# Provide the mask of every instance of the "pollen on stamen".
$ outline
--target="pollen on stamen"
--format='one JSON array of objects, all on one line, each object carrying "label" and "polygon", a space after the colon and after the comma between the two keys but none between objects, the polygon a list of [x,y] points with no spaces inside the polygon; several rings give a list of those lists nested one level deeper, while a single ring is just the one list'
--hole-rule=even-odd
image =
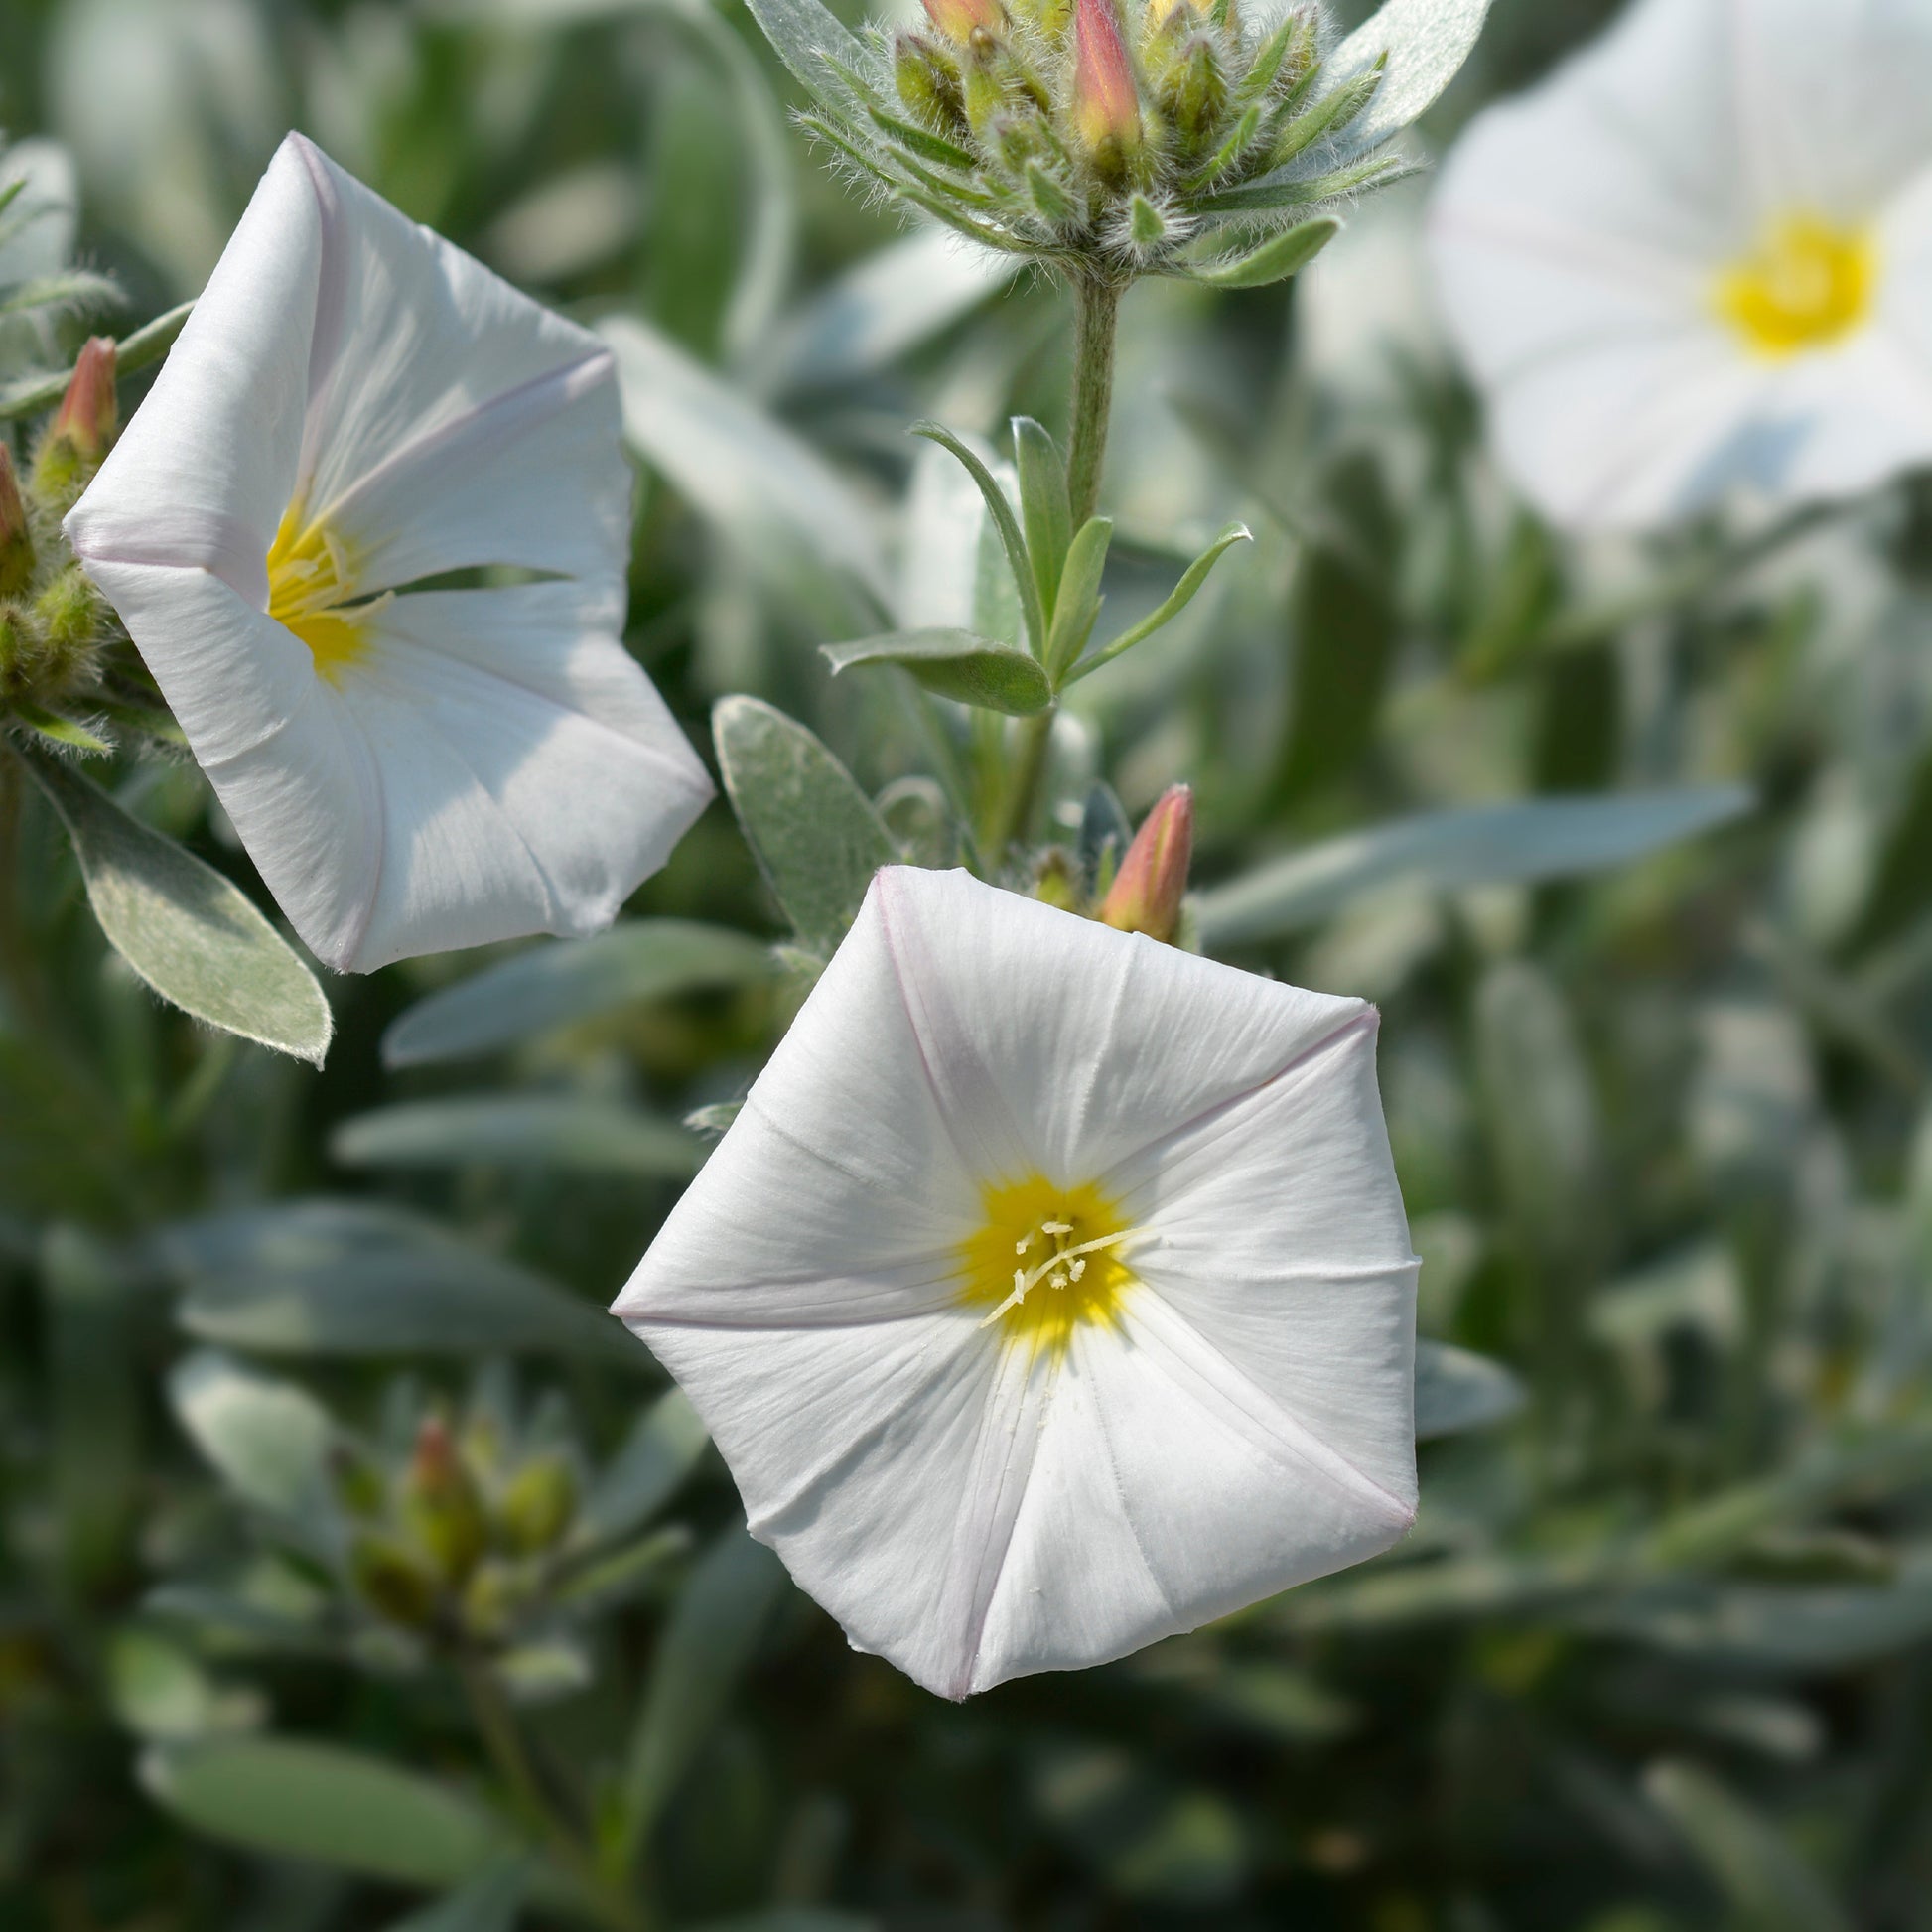
[{"label": "pollen on stamen", "polygon": [[1120,1302],[1138,1282],[1126,1253],[1146,1239],[1144,1231],[1129,1226],[1117,1203],[1091,1182],[1068,1186],[1036,1175],[1029,1180],[987,1187],[983,1195],[983,1224],[958,1250],[960,1301],[976,1312],[978,1328],[998,1328],[1002,1344],[1058,1357],[1064,1353],[1080,1326],[1117,1321]]}]

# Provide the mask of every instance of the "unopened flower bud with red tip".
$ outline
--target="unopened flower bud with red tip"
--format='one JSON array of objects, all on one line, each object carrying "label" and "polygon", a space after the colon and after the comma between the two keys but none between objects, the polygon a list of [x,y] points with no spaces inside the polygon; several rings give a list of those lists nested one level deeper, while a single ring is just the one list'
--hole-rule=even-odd
[{"label": "unopened flower bud with red tip", "polygon": [[31,580],[35,565],[35,551],[26,511],[10,453],[4,444],[0,444],[0,598],[11,597],[25,588]]},{"label": "unopened flower bud with red tip", "polygon": [[1171,787],[1148,814],[1128,851],[1096,916],[1104,923],[1119,930],[1143,933],[1163,943],[1172,943],[1178,931],[1191,855],[1193,812],[1191,788],[1183,784]]},{"label": "unopened flower bud with red tip", "polygon": [[1000,0],[922,0],[925,12],[935,28],[950,40],[964,46],[970,39],[976,29],[997,37],[1003,35],[1010,24],[1008,15]]},{"label": "unopened flower bud with red tip", "polygon": [[1103,172],[1119,172],[1144,143],[1144,133],[1138,85],[1125,45],[1114,0],[1077,0],[1074,25],[1075,65],[1071,109],[1073,132],[1091,162]]},{"label": "unopened flower bud with red tip", "polygon": [[476,1485],[447,1424],[439,1416],[429,1416],[421,1423],[404,1483],[403,1518],[446,1582],[456,1585],[468,1576],[483,1553],[485,1529],[482,1506]]},{"label": "unopened flower bud with red tip", "polygon": [[104,457],[118,430],[117,373],[117,347],[112,338],[93,337],[83,345],[50,434],[67,440],[83,459],[95,463]]},{"label": "unopened flower bud with red tip", "polygon": [[51,508],[62,512],[69,507],[103,461],[118,429],[116,344],[109,338],[95,337],[83,345],[56,416],[41,439],[33,467],[33,489]]}]

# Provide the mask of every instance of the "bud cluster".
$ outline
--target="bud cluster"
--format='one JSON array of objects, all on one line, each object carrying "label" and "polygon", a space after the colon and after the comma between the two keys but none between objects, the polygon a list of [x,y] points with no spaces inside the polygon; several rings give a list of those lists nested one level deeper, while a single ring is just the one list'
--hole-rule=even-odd
[{"label": "bud cluster", "polygon": [[366,1611],[433,1644],[499,1644],[544,1609],[577,1518],[582,1482],[578,1458],[557,1444],[526,1448],[508,1441],[495,1418],[475,1412],[458,1427],[434,1410],[419,1421],[407,1457],[386,1470],[353,1444],[339,1442],[334,1464],[336,1498],[347,1525],[347,1581]]},{"label": "bud cluster", "polygon": [[99,695],[99,646],[106,619],[99,598],[73,561],[60,532],[61,519],[82,492],[104,459],[118,429],[115,344],[97,337],[84,345],[58,411],[38,438],[24,485],[8,446],[0,441],[0,715],[12,714],[38,729],[61,731],[65,713],[91,705]]},{"label": "bud cluster", "polygon": [[1342,137],[1376,93],[1381,68],[1337,78],[1325,70],[1319,16],[1313,6],[1298,6],[1264,32],[1245,26],[1236,0],[924,0],[930,29],[877,43],[878,71],[836,68],[836,84],[817,90],[822,111],[805,117],[869,181],[990,246],[1112,280],[1153,272],[1217,280],[1232,263],[1213,246],[1307,221],[1320,206],[1389,178],[1404,166],[1381,152],[1352,153]]}]

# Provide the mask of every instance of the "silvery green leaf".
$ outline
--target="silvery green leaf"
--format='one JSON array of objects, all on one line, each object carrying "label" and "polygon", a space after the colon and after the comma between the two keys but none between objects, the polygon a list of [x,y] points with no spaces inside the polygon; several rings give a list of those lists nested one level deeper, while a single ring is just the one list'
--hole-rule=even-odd
[{"label": "silvery green leaf", "polygon": [[850,602],[853,582],[884,607],[888,581],[880,541],[869,511],[815,451],[665,336],[633,317],[620,316],[600,326],[615,356],[628,442],[757,566],[802,569],[822,579],[828,600]]},{"label": "silvery green leaf", "polygon": [[836,69],[863,72],[869,64],[865,46],[818,0],[748,0],[752,13],[780,59],[813,98],[834,111],[847,110],[855,98],[853,89]]},{"label": "silvery green leaf", "polygon": [[1022,415],[1013,419],[1016,465],[1025,537],[1044,613],[1053,614],[1063,564],[1073,535],[1067,478],[1063,458],[1049,433],[1037,421]]},{"label": "silvery green leaf", "polygon": [[548,1353],[649,1373],[649,1355],[601,1310],[513,1263],[459,1242],[435,1224],[396,1207],[320,1199],[243,1209],[178,1225],[160,1236],[160,1253],[186,1290],[178,1317],[190,1334],[237,1348],[298,1355]]},{"label": "silvery green leaf", "polygon": [[1220,557],[1235,544],[1253,540],[1247,526],[1237,522],[1225,526],[1201,554],[1190,563],[1177,586],[1156,610],[1120,636],[1075,663],[1063,681],[1068,684],[1079,681],[1171,624],[1194,599]]},{"label": "silvery green leaf", "polygon": [[776,391],[805,391],[844,383],[886,366],[950,327],[1011,281],[1018,269],[1014,260],[964,246],[951,231],[933,226],[914,233],[869,255],[824,286],[772,333],[767,350],[754,365],[760,387]]},{"label": "silvery green leaf", "polygon": [[269,1856],[312,1861],[393,1883],[439,1887],[464,1883],[487,1867],[503,1849],[504,1831],[499,1821],[440,1783],[376,1758],[334,1746],[269,1736],[217,1739],[151,1749],[140,1761],[141,1782],[152,1797],[179,1821],[217,1840]]},{"label": "silvery green leaf", "polygon": [[[160,360],[174,344],[194,306],[190,301],[170,310],[120,341],[117,345],[116,378],[124,378]],[[0,387],[0,420],[14,419],[50,409],[61,400],[71,376],[71,369],[29,372]]]},{"label": "silvery green leaf", "polygon": [[1852,1918],[1842,1910],[1811,1866],[1794,1852],[1787,1836],[1705,1769],[1687,1762],[1665,1761],[1653,1764],[1642,1779],[1645,1796],[1672,1822],[1735,1916],[1734,1922],[1755,1932],[1851,1932]]},{"label": "silvery green leaf", "polygon": [[784,1570],[775,1554],[737,1527],[726,1532],[703,1557],[682,1589],[654,1654],[650,1677],[629,1745],[619,1804],[623,1846],[633,1854],[638,1851],[703,1741],[711,1735],[786,1583]]},{"label": "silvery green leaf", "polygon": [[648,919],[624,922],[592,937],[539,944],[426,997],[390,1024],[381,1040],[384,1064],[392,1069],[450,1060],[497,1050],[561,1028],[604,1017],[638,1003],[697,991],[759,984],[773,973],[768,949],[740,932],[684,920]]},{"label": "silvery green leaf", "polygon": [[215,1350],[199,1350],[176,1365],[166,1382],[170,1403],[187,1434],[235,1494],[250,1505],[290,1518],[312,1517],[328,1500],[328,1454],[337,1433],[329,1413],[301,1387],[260,1373]]},{"label": "silvery green leaf", "polygon": [[527,1866],[519,1860],[506,1860],[478,1874],[474,1879],[428,1905],[387,1926],[384,1932],[513,1932],[528,1888]]},{"label": "silvery green leaf", "polygon": [[682,1127],[618,1103],[576,1096],[512,1095],[465,1097],[394,1104],[345,1120],[331,1133],[330,1156],[344,1166],[406,1169],[439,1169],[470,1165],[626,1177],[688,1179],[702,1164],[703,1146]]},{"label": "silvery green leaf", "polygon": [[1019,598],[1026,638],[1035,655],[1044,654],[1048,630],[1037,582],[1018,516],[999,480],[975,451],[960,437],[936,422],[926,421],[913,424],[911,434],[929,439],[949,452],[971,476],[1002,545]]},{"label": "silvery green leaf", "polygon": [[928,629],[888,633],[851,642],[820,646],[835,675],[856,665],[891,664],[904,670],[926,689],[951,700],[1013,716],[1029,716],[1047,709],[1054,696],[1045,671],[1035,658],[964,630]]},{"label": "silvery green leaf", "polygon": [[50,756],[22,753],[23,759],[69,832],[94,913],[107,939],[148,986],[199,1020],[320,1065],[334,1029],[329,1005],[312,974],[264,916],[232,884],[181,847],[133,818],[90,781]]},{"label": "silvery green leaf", "polygon": [[1419,1340],[1416,1352],[1415,1433],[1419,1441],[1484,1428],[1509,1419],[1522,1408],[1527,1398],[1522,1384],[1510,1370],[1489,1358],[1446,1344]]},{"label": "silvery green leaf", "polygon": [[1579,1627],[1722,1668],[1811,1676],[1854,1669],[1924,1643],[1932,1633],[1932,1550],[1910,1550],[1892,1582],[1780,1585],[1729,1581],[1677,1580],[1627,1598],[1585,1603],[1570,1620]]},{"label": "silvery green leaf", "polygon": [[1281,859],[1198,896],[1203,943],[1209,950],[1275,938],[1325,919],[1353,899],[1395,882],[1414,880],[1446,892],[1579,875],[1625,863],[1734,819],[1754,808],[1754,795],[1741,786],[1717,785],[1658,792],[1544,798],[1426,814],[1328,841]]},{"label": "silvery green leaf", "polygon": [[715,742],[726,790],[764,880],[804,947],[828,958],[843,938],[876,872],[897,856],[888,831],[870,800],[838,760],[812,733],[771,706],[754,698],[737,696],[722,700],[714,712]]},{"label": "silvery green leaf", "polygon": [[1324,64],[1324,83],[1334,85],[1367,72],[1386,59],[1384,77],[1365,111],[1339,135],[1343,155],[1363,154],[1414,122],[1438,99],[1464,65],[1484,25],[1490,0],[1385,0],[1385,5],[1335,49]]},{"label": "silvery green leaf", "polygon": [[1050,674],[1061,677],[1086,646],[1099,614],[1101,583],[1114,532],[1114,522],[1110,517],[1090,517],[1068,544],[1056,590],[1045,655]]},{"label": "silvery green leaf", "polygon": [[696,1464],[709,1439],[703,1424],[681,1390],[673,1386],[639,1416],[627,1439],[594,1483],[579,1513],[577,1528],[593,1542],[610,1542],[639,1527],[668,1500]]},{"label": "silvery green leaf", "polygon": [[1188,271],[1192,280],[1225,289],[1245,290],[1268,286],[1293,276],[1314,259],[1342,228],[1336,217],[1321,217],[1298,224],[1278,234],[1246,254],[1211,262]]}]

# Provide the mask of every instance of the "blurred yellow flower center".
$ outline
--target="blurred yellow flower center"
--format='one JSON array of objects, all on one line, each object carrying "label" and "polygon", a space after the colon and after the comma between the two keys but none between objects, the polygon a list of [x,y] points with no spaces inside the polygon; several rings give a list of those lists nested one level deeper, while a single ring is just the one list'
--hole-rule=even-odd
[{"label": "blurred yellow flower center", "polygon": [[1808,213],[1785,215],[1770,228],[1754,252],[1724,270],[1718,279],[1717,308],[1756,355],[1781,360],[1837,342],[1863,324],[1870,314],[1876,279],[1875,248],[1865,231],[1840,228]]},{"label": "blurred yellow flower center", "polygon": [[335,684],[343,671],[362,657],[368,648],[367,619],[386,602],[386,598],[351,606],[353,575],[346,547],[325,520],[306,521],[302,504],[293,502],[285,514],[266,559],[269,590],[268,615],[308,645],[319,674]]},{"label": "blurred yellow flower center", "polygon": [[1064,1188],[1036,1175],[1016,1183],[988,1187],[983,1194],[984,1225],[958,1251],[963,1303],[984,1309],[982,1327],[999,1326],[1006,1340],[1063,1355],[1080,1323],[1114,1320],[1123,1296],[1137,1281],[1123,1256],[1137,1236],[1110,1198],[1092,1184]]}]

